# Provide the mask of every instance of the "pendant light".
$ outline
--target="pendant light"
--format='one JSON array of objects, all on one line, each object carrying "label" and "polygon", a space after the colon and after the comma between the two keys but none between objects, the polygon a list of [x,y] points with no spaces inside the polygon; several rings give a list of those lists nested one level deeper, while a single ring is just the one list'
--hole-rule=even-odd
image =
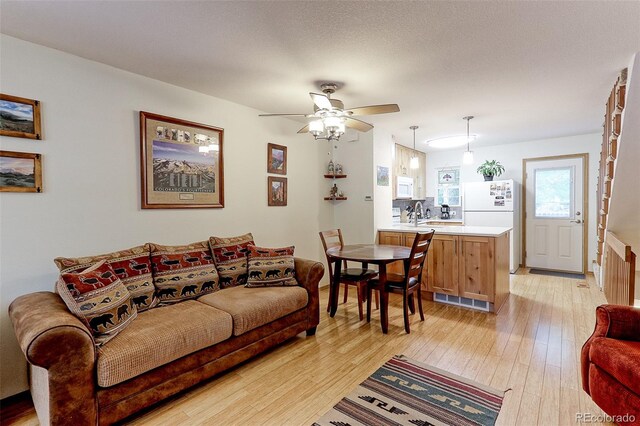
[{"label": "pendant light", "polygon": [[416,153],[416,139],[415,132],[417,128],[418,130],[418,126],[412,125],[414,126],[410,126],[410,129],[413,130],[413,155],[411,159],[410,160],[410,169],[418,169],[419,167],[419,161],[418,157]]},{"label": "pendant light", "polygon": [[473,157],[473,153],[470,149],[470,138],[469,125],[469,121],[475,117],[473,116],[467,116],[462,118],[467,121],[467,150],[464,152],[463,157],[463,164],[464,164],[468,165],[473,163],[474,158]]}]

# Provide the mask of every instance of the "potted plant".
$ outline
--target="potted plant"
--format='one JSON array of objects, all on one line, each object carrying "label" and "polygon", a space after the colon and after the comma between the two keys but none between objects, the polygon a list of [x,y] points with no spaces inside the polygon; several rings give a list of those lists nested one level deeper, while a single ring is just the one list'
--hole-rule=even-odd
[{"label": "potted plant", "polygon": [[485,162],[480,165],[477,169],[478,173],[483,175],[485,181],[492,181],[494,176],[500,176],[505,170],[503,166],[499,162],[495,160],[485,160]]}]

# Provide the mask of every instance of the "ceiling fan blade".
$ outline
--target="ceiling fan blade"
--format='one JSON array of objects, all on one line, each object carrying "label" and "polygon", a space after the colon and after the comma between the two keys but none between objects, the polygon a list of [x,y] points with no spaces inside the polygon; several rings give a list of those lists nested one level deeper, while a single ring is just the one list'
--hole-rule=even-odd
[{"label": "ceiling fan blade", "polygon": [[304,127],[300,129],[297,133],[307,133],[309,130],[309,125],[305,125]]},{"label": "ceiling fan blade", "polygon": [[305,117],[309,115],[307,114],[280,114],[277,113],[273,114],[260,114],[258,115],[264,117],[273,116],[298,116]]},{"label": "ceiling fan blade", "polygon": [[333,107],[327,95],[323,94],[314,93],[310,92],[309,94],[315,104],[318,108],[323,109],[331,110]]},{"label": "ceiling fan blade", "polygon": [[400,111],[398,104],[385,104],[383,105],[373,105],[355,108],[351,109],[347,112],[353,115],[369,115],[389,113],[398,112]]},{"label": "ceiling fan blade", "polygon": [[374,126],[361,120],[360,120],[353,118],[345,118],[344,122],[346,127],[352,128],[357,130],[361,132],[366,132],[372,129]]}]

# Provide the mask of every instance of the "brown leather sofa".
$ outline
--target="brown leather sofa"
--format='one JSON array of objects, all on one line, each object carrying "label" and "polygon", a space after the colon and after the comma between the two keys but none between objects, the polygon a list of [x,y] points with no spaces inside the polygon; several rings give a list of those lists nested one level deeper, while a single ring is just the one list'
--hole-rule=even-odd
[{"label": "brown leather sofa", "polygon": [[582,349],[581,358],[582,386],[584,390],[603,411],[613,418],[610,419],[620,425],[640,425],[640,309],[627,306],[613,305],[601,305],[596,310],[596,325],[592,336],[587,340]]},{"label": "brown leather sofa", "polygon": [[[83,425],[110,424],[126,418],[136,412],[228,369],[304,331],[309,336],[313,335],[319,322],[319,303],[318,284],[324,273],[324,266],[318,262],[295,258],[295,272],[299,286],[287,287],[253,288],[237,287],[225,289],[191,300],[142,312],[128,327],[102,347],[97,348],[87,327],[69,311],[59,295],[47,291],[20,296],[11,304],[9,311],[19,344],[28,362],[32,397],[41,424],[64,425]],[[200,348],[188,354],[189,348]]]}]

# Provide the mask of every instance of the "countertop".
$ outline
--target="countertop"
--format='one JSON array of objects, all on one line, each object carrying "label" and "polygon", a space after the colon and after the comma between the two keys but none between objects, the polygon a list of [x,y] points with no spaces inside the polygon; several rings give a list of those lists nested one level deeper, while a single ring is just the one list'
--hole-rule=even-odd
[{"label": "countertop", "polygon": [[468,226],[436,225],[423,224],[416,227],[412,224],[399,224],[377,229],[380,231],[399,232],[411,232],[426,231],[434,228],[437,234],[450,235],[463,235],[474,236],[497,237],[513,229],[509,227]]}]

